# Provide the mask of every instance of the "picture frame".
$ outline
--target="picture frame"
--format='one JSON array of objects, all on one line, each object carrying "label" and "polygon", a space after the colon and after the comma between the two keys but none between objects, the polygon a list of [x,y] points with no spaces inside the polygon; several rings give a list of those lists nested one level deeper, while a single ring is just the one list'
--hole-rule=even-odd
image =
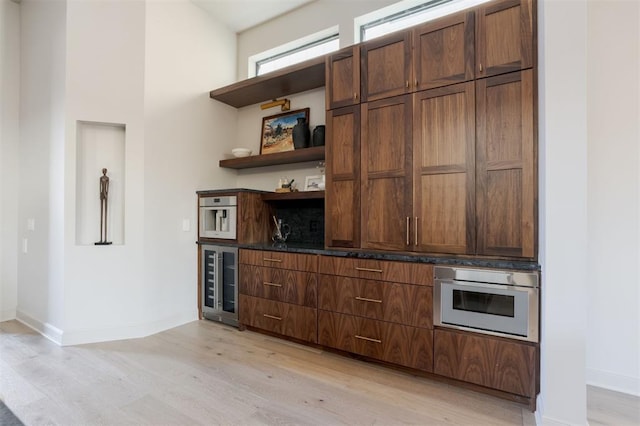
[{"label": "picture frame", "polygon": [[306,122],[309,123],[309,118],[310,108],[306,108],[286,112],[279,114],[263,117],[262,122],[260,155],[294,150],[293,137],[292,135],[294,126],[297,122],[297,118],[305,118]]},{"label": "picture frame", "polygon": [[324,190],[324,175],[315,175],[313,176],[306,176],[305,181],[304,191],[313,191]]}]

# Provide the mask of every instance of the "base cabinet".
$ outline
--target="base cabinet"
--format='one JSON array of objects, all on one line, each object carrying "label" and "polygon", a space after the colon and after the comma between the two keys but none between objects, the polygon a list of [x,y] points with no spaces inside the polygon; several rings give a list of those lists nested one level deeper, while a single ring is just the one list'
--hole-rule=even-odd
[{"label": "base cabinet", "polygon": [[432,330],[373,320],[360,317],[319,310],[318,315],[318,343],[327,346],[396,364],[425,371],[432,372],[432,341],[433,337]]},{"label": "base cabinet", "polygon": [[314,343],[317,341],[317,326],[316,309],[280,302],[248,296],[240,297],[240,310],[239,315],[243,324],[279,334]]},{"label": "base cabinet", "polygon": [[478,336],[466,333],[436,329],[434,333],[434,373],[455,379],[531,398],[535,397],[536,391],[535,381],[536,373],[536,346],[533,344],[513,342],[486,336]]}]

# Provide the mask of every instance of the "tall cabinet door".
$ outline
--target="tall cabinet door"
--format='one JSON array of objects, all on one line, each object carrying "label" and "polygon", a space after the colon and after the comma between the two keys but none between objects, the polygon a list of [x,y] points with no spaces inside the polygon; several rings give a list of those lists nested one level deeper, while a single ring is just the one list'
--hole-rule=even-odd
[{"label": "tall cabinet door", "polygon": [[536,148],[535,143],[533,70],[527,70],[476,81],[477,115],[477,151],[476,155],[478,255],[498,255],[534,258],[536,251],[536,196],[537,192],[536,177]]},{"label": "tall cabinet door", "polygon": [[413,244],[416,251],[440,253],[471,254],[475,251],[475,97],[473,81],[417,93],[414,108],[414,184],[415,188],[414,209],[414,227]]},{"label": "tall cabinet door", "polygon": [[326,67],[326,109],[334,109],[360,103],[360,48],[358,44],[341,50],[337,52],[327,56]]},{"label": "tall cabinet door", "polygon": [[361,247],[370,249],[393,250],[406,250],[409,246],[410,219],[412,194],[411,190],[412,168],[411,160],[412,126],[412,95],[404,95],[368,103],[362,105],[362,140],[367,141],[361,145],[361,210]]},{"label": "tall cabinet door", "polygon": [[504,0],[506,1],[492,2],[479,9],[476,15],[476,77],[480,78],[533,67],[534,56],[532,0]]},{"label": "tall cabinet door", "polygon": [[326,161],[325,218],[325,237],[326,245],[330,247],[359,247],[360,241],[360,104],[349,107],[327,111],[326,123],[327,127]]},{"label": "tall cabinet door", "polygon": [[474,76],[474,12],[470,11],[452,15],[421,25],[414,30],[414,55],[415,79],[414,84],[417,90],[423,90],[472,80]]},{"label": "tall cabinet door", "polygon": [[406,31],[393,34],[366,42],[361,45],[361,68],[362,102],[366,102],[408,93],[412,90],[412,56],[411,31]]}]

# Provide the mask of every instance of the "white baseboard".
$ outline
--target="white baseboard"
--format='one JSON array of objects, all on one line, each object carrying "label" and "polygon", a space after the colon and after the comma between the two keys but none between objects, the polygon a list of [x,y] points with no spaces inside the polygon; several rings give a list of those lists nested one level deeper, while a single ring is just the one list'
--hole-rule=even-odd
[{"label": "white baseboard", "polygon": [[8,309],[0,310],[0,322],[2,322],[16,319],[16,310],[15,308],[13,309]]},{"label": "white baseboard", "polygon": [[544,415],[544,402],[542,394],[538,394],[536,404],[537,409],[535,413],[535,417],[536,425],[545,426],[571,426],[571,424]]},{"label": "white baseboard", "polygon": [[61,345],[63,333],[63,331],[52,325],[48,323],[44,323],[23,312],[18,310],[16,313],[16,319],[27,326],[31,328],[56,344]]},{"label": "white baseboard", "polygon": [[610,372],[601,370],[587,369],[586,372],[586,381],[588,385],[603,388],[636,396],[640,396],[640,378]]},{"label": "white baseboard", "polygon": [[198,313],[196,309],[179,313],[147,323],[136,324],[99,329],[69,330],[64,332],[61,345],[65,346],[128,339],[144,337],[179,326],[198,319]]}]

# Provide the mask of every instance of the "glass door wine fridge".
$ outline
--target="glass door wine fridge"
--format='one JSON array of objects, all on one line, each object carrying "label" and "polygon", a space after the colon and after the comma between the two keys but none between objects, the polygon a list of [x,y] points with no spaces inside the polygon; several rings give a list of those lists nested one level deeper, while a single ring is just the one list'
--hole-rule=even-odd
[{"label": "glass door wine fridge", "polygon": [[238,295],[238,274],[237,270],[238,260],[238,249],[234,247],[207,245],[201,245],[201,265],[202,313],[204,318],[225,323],[234,326],[238,325],[237,305]]}]

